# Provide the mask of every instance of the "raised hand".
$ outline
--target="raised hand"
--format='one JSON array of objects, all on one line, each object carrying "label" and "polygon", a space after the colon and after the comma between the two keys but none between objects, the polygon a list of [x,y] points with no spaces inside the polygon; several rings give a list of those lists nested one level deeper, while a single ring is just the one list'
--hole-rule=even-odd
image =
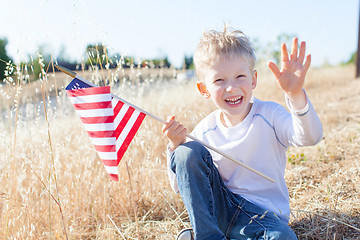
[{"label": "raised hand", "polygon": [[281,47],[281,69],[278,68],[275,63],[269,62],[268,66],[271,70],[275,76],[280,87],[285,93],[296,108],[300,109],[306,105],[306,99],[305,94],[303,90],[303,86],[305,81],[305,77],[310,66],[311,62],[311,54],[307,55],[304,63],[305,56],[306,44],[305,42],[301,42],[300,46],[300,50],[298,53],[298,39],[294,37],[291,52],[290,57],[288,51],[288,50],[284,42]]}]

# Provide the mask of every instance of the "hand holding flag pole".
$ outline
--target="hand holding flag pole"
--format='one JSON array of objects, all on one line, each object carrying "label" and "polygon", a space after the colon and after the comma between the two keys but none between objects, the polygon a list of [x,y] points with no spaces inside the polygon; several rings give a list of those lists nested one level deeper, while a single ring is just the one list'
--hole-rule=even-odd
[{"label": "hand holding flag pole", "polygon": [[[102,137],[108,139],[102,132],[99,137],[99,132],[95,133],[88,129],[87,128],[90,137],[95,136],[93,141],[95,148],[103,162],[107,171],[112,179],[118,181],[117,172],[117,166],[119,163],[122,156],[123,155],[140,125],[145,115],[149,116],[158,121],[164,124],[164,120],[132,104],[117,96],[110,93],[110,87],[99,87],[76,74],[76,73],[62,66],[56,65],[55,67],[66,74],[74,78],[79,80],[85,84],[85,88],[94,87],[101,88],[108,88],[100,91],[102,94],[107,94],[110,100],[113,99],[112,101],[114,108],[115,115],[122,115],[120,119],[111,134],[116,135],[116,142],[109,145],[98,145],[95,143]],[[250,167],[226,154],[212,147],[200,140],[188,134],[187,137],[202,144],[206,147],[247,169],[272,182],[275,182],[275,180]],[[134,122],[135,122],[133,129],[127,131],[131,134],[126,135],[121,133],[122,129],[130,128],[133,126],[125,126],[131,115],[127,117],[125,113],[121,114],[122,110],[118,110],[124,105],[133,110],[130,111],[138,112],[136,116]],[[77,109],[80,116],[80,110],[84,111],[84,106],[89,106],[89,103],[85,103],[83,99],[78,97],[79,94],[72,91],[80,91],[82,90],[67,90],[69,96],[74,104],[76,111]],[[117,159],[113,159],[114,157],[110,157],[104,153],[104,149],[109,149],[109,146],[113,146],[113,149],[116,147]],[[100,117],[85,117],[79,116],[85,125],[94,119],[98,119]],[[87,98],[89,93],[80,93],[81,96]],[[114,153],[115,149],[110,151],[106,153]],[[107,118],[106,122],[109,122],[107,114],[105,114]],[[116,123],[117,116],[113,116]],[[96,106],[98,106],[100,102],[96,102]],[[108,109],[108,107],[106,107],[101,110]],[[94,94],[92,90],[90,94]],[[103,113],[99,114],[103,117]],[[120,102],[121,106],[118,107]],[[126,120],[124,124],[124,119]]]}]

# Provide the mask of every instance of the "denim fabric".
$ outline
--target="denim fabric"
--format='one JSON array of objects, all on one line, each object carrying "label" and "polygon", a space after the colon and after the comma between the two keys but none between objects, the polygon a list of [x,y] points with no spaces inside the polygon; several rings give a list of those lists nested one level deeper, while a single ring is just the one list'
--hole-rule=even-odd
[{"label": "denim fabric", "polygon": [[240,196],[233,193],[226,188],[208,150],[199,143],[192,141],[179,146],[171,156],[171,169],[176,175],[179,190],[189,215],[190,221],[195,233],[195,239],[200,240],[205,239],[210,240],[233,239],[284,239],[288,240],[297,239],[296,235],[288,225],[273,213],[267,211],[249,202]]}]

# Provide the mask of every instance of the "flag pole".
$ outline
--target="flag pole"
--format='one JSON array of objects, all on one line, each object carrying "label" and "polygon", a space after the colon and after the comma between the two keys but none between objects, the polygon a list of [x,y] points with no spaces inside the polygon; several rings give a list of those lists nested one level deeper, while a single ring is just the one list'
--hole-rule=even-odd
[{"label": "flag pole", "polygon": [[[274,183],[276,181],[275,180],[248,166],[241,162],[222,152],[204,142],[197,138],[188,134],[186,136],[191,139],[200,143],[206,147],[234,162],[266,179]],[[56,68],[66,74],[72,77],[72,78],[76,78],[80,80],[93,87],[97,87],[96,85],[78,75],[74,72],[64,67],[59,65],[55,65]],[[164,120],[140,108],[134,105],[115,95],[111,94],[113,98],[117,99],[139,111],[142,112],[148,116],[164,124],[166,123]]]}]

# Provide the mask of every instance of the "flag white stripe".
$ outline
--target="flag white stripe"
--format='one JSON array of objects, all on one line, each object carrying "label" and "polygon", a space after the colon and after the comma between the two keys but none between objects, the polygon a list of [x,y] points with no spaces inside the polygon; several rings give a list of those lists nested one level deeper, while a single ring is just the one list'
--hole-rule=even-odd
[{"label": "flag white stripe", "polygon": [[[108,174],[115,175],[119,175],[118,166],[107,166],[110,165],[116,165],[119,160],[117,155],[120,148],[132,130],[141,112],[135,109],[131,116],[127,116],[129,118],[117,141],[115,137],[100,137],[104,135],[99,131],[106,131],[110,134],[112,134],[123,119],[131,106],[114,97],[114,99],[110,93],[103,93],[97,94],[95,93],[83,96],[69,97],[71,102],[74,104],[80,104],[75,108],[80,108],[83,110],[76,110],[78,114],[81,118],[103,117],[105,118],[98,118],[106,122],[106,117],[114,116],[114,107],[120,102],[122,106],[113,122],[109,123],[94,121],[83,121],[86,122],[95,122],[93,123],[83,123],[86,130],[91,133],[91,140],[96,149],[98,149],[97,153],[100,159],[104,160],[104,166]],[[98,103],[106,102],[108,101],[112,101],[112,108],[103,108],[103,104],[95,105]],[[96,109],[84,109],[88,107],[92,108],[96,107]],[[97,91],[89,91],[93,93]]]},{"label": "flag white stripe", "polygon": [[80,117],[95,117],[108,116],[112,116],[114,115],[113,110],[112,108],[108,108],[104,109],[100,109],[82,110],[77,110],[78,113]]},{"label": "flag white stripe", "polygon": [[104,165],[105,168],[108,174],[114,174],[118,175],[119,174],[117,166],[106,166]]},{"label": "flag white stripe", "polygon": [[131,116],[125,127],[119,136],[116,142],[116,150],[118,151],[129,133],[138,117],[141,111],[135,110]]},{"label": "flag white stripe", "polygon": [[113,97],[112,100],[112,107],[115,108],[115,106],[116,106],[118,102],[121,102],[119,100]]},{"label": "flag white stripe", "polygon": [[89,131],[112,131],[116,130],[114,128],[114,124],[112,123],[97,123],[95,124],[84,124],[86,130]]},{"label": "flag white stripe", "polygon": [[117,158],[117,152],[97,152],[99,156],[100,159],[107,160],[116,160]]},{"label": "flag white stripe", "polygon": [[71,102],[74,104],[88,103],[103,102],[107,101],[111,101],[111,94],[97,94],[95,95],[80,96],[76,97],[69,97]]},{"label": "flag white stripe", "polygon": [[[122,107],[114,120],[114,125],[117,127],[121,120],[122,120],[126,113],[129,108],[129,105],[125,104]],[[114,108],[117,105],[113,105]]]},{"label": "flag white stripe", "polygon": [[116,138],[114,137],[110,137],[112,138],[91,138],[92,143],[95,145],[101,146],[106,145],[115,145]]}]

